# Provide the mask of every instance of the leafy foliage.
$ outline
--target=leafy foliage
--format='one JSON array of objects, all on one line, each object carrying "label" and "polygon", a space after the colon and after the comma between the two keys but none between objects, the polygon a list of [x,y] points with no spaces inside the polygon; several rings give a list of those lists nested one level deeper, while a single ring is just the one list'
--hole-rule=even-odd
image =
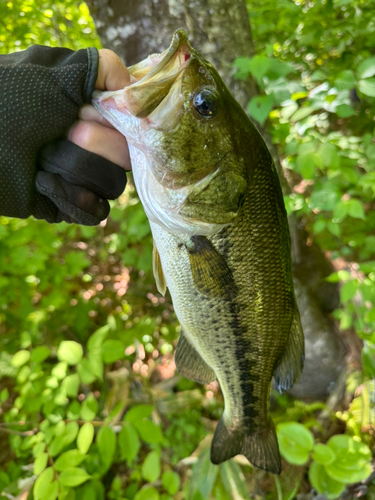
[{"label": "leafy foliage", "polygon": [[[93,229],[66,224],[52,225],[30,219],[26,221],[0,217],[0,411],[0,499],[18,495],[22,487],[30,499],[101,500],[240,499],[260,490],[269,498],[293,499],[298,492],[314,489],[328,498],[337,498],[350,484],[367,480],[375,421],[374,380],[375,368],[375,257],[374,216],[375,176],[374,113],[375,109],[373,35],[374,26],[370,0],[326,0],[304,1],[248,0],[258,55],[236,60],[237,78],[255,77],[262,93],[248,104],[249,114],[270,128],[293,190],[285,200],[289,212],[294,211],[306,222],[312,238],[330,255],[337,270],[328,280],[341,282],[341,307],[334,313],[342,330],[354,329],[364,342],[361,371],[358,365],[347,381],[348,396],[355,395],[349,407],[333,413],[321,402],[309,404],[277,395],[274,413],[282,455],[287,462],[275,483],[237,458],[215,467],[208,459],[212,420],[220,419],[223,403],[216,384],[203,388],[185,379],[175,378],[171,355],[179,330],[170,302],[157,294],[151,273],[151,237],[148,222],[131,185],[113,206],[107,223]],[[0,3],[0,52],[18,51],[34,43],[78,49],[90,45],[100,47],[86,4],[72,0],[61,2],[23,0]],[[323,424],[319,414],[328,414],[329,425]]]},{"label": "leafy foliage", "polygon": [[320,493],[329,498],[335,499],[344,491],[346,484],[355,483],[367,479],[371,473],[371,452],[368,446],[359,440],[346,435],[336,435],[331,437],[326,444],[314,443],[314,436],[304,425],[294,422],[286,422],[279,425],[277,430],[281,455],[290,463],[296,465],[303,465],[310,461],[311,453],[313,460],[309,470],[309,478],[312,486]]}]

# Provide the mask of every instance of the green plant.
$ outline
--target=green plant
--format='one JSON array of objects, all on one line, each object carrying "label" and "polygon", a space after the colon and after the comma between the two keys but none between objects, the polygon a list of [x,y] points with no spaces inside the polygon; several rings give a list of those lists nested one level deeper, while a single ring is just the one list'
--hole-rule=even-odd
[{"label": "green plant", "polygon": [[332,436],[325,445],[315,441],[313,434],[302,424],[295,422],[287,422],[277,425],[277,432],[281,455],[291,464],[302,466],[312,461],[309,467],[309,478],[312,486],[320,493],[331,499],[337,499],[345,489],[347,485],[367,479],[371,472],[371,452],[368,446],[355,436],[339,435]]},{"label": "green plant", "polygon": [[[374,380],[375,282],[375,193],[374,98],[373,8],[371,0],[318,0],[308,1],[248,0],[257,56],[236,61],[239,78],[255,77],[262,94],[249,104],[250,115],[270,129],[293,192],[285,198],[287,209],[302,219],[314,241],[330,256],[337,271],[327,279],[341,283],[341,305],[334,314],[342,331],[353,329],[364,342],[361,367],[355,364],[346,384],[348,397],[354,396],[349,406],[329,415],[333,423],[324,428],[319,424],[319,413],[329,411],[323,402],[308,403],[277,395],[273,418],[280,425],[298,425],[294,457],[281,449],[287,462],[275,486],[268,476],[235,459],[216,467],[209,463],[207,435],[221,416],[223,401],[217,388],[204,388],[184,379],[174,381],[171,357],[180,331],[168,299],[158,295],[151,272],[152,239],[147,219],[131,185],[120,199],[112,204],[111,216],[103,226],[92,228],[65,224],[49,225],[41,221],[0,218],[0,463],[0,498],[19,495],[22,489],[34,497],[75,499],[147,500],[248,498],[249,492],[260,491],[262,496],[289,500],[312,487],[332,497],[357,478],[352,471],[360,466],[367,473],[375,423]],[[86,4],[72,0],[61,2],[23,0],[0,3],[0,53],[21,50],[34,43],[79,48],[100,44]],[[311,437],[311,428],[319,439]]]}]

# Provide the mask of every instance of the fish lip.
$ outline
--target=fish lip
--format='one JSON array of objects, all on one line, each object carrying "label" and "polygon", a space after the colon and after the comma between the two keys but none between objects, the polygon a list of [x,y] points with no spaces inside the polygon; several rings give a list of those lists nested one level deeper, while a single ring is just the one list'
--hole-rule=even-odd
[{"label": "fish lip", "polygon": [[[151,68],[148,72],[147,64],[141,73],[143,76],[121,90],[115,91],[94,91],[92,96],[94,100],[103,107],[105,107],[104,101],[114,101],[114,107],[121,108],[126,115],[126,113],[140,119],[145,119],[149,126],[152,123],[147,119],[158,107],[168,95],[173,85],[190,63],[192,57],[196,53],[189,43],[187,35],[183,29],[179,29],[174,34],[170,45],[168,49],[159,55],[152,56],[153,60],[160,58],[159,62],[154,66],[149,62]],[[132,79],[132,70],[137,73],[139,64],[129,67],[130,75]],[[173,61],[174,57],[178,59],[174,65]]]},{"label": "fish lip", "polygon": [[[173,35],[169,48],[161,54],[165,54],[155,67],[150,70],[142,79],[131,85],[132,87],[142,85],[151,79],[156,75],[162,71],[165,67],[173,58],[177,53],[183,44],[185,44],[187,49],[184,54],[190,56],[185,61],[185,63],[189,63],[190,58],[194,50],[189,43],[187,33],[182,29],[178,29]],[[186,68],[187,64],[185,64],[183,68],[180,68],[180,70],[176,76],[176,78],[181,71]],[[130,67],[129,70],[131,72],[132,67]]]},{"label": "fish lip", "polygon": [[[173,37],[169,48],[160,55],[161,58],[159,62],[139,80],[124,89],[122,96],[124,105],[133,116],[141,119],[145,119],[150,126],[152,124],[147,120],[169,94],[173,86],[180,78],[180,76],[190,63],[191,57],[194,51],[190,45],[186,33],[181,29],[176,31]],[[132,68],[129,68],[130,73],[132,76]]]}]

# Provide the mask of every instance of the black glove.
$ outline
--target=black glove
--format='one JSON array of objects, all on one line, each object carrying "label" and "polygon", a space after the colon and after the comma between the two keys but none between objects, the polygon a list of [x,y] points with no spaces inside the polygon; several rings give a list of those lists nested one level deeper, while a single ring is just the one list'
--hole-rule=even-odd
[{"label": "black glove", "polygon": [[34,46],[25,51],[0,57],[0,214],[14,217],[25,218],[32,215],[38,219],[45,219],[49,222],[65,221],[88,225],[97,225],[109,215],[109,205],[107,199],[114,199],[122,193],[126,184],[126,174],[122,168],[103,158],[87,151],[64,139],[64,133],[78,118],[78,112],[83,103],[90,101],[97,77],[98,65],[98,51],[92,48],[74,52],[68,49]]}]

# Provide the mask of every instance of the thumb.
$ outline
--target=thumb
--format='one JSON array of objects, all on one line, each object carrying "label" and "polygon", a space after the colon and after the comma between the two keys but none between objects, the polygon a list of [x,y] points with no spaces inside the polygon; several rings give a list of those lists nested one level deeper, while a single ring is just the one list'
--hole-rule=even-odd
[{"label": "thumb", "polygon": [[95,88],[101,90],[118,90],[130,85],[130,73],[119,57],[112,51],[108,49],[99,49],[99,60],[98,75]]}]

